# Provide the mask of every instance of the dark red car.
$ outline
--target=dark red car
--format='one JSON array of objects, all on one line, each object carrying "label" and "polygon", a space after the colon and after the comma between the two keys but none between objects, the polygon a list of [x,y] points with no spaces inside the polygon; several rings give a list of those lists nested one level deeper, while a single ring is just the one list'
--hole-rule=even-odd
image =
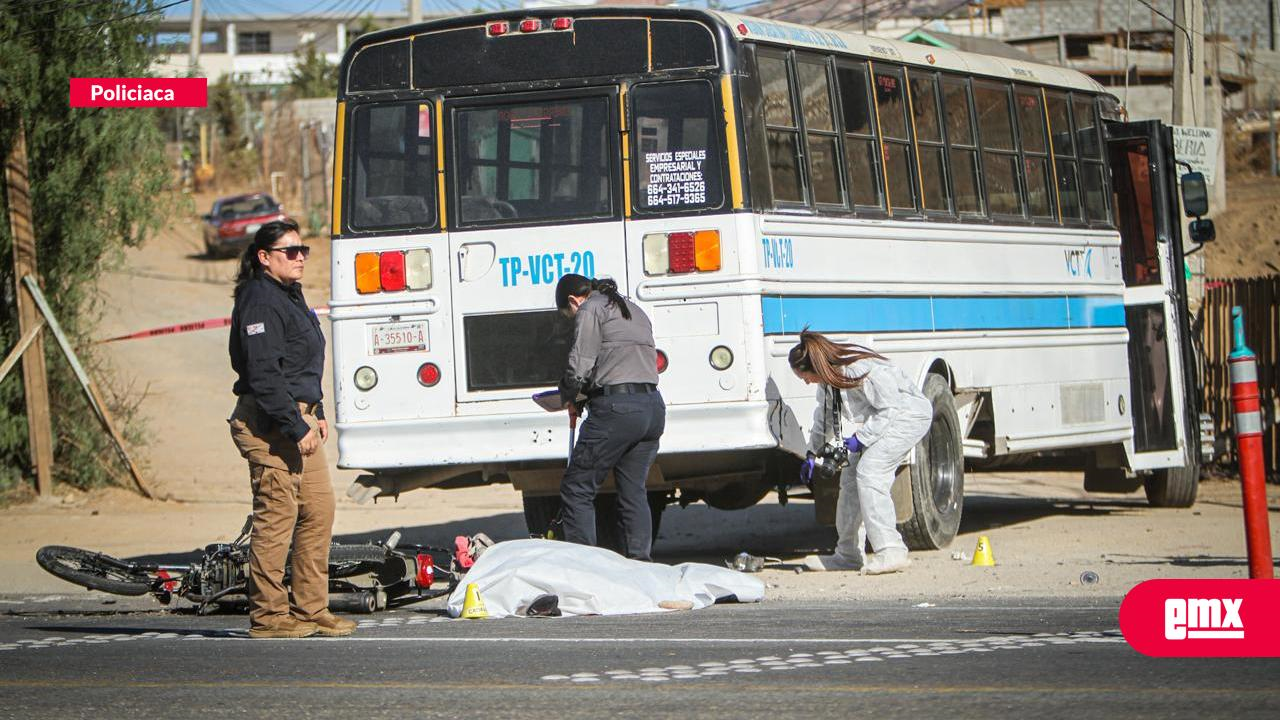
[{"label": "dark red car", "polygon": [[282,220],[286,218],[282,207],[270,196],[264,193],[255,193],[220,198],[215,201],[209,214],[203,215],[203,239],[207,255],[212,258],[235,254],[246,248],[262,224],[275,220]]}]

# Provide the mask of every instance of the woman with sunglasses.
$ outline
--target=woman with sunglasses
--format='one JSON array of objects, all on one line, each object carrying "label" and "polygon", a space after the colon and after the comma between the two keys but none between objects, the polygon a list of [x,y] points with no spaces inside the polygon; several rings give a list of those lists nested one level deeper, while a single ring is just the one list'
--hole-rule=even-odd
[{"label": "woman with sunglasses", "polygon": [[[909,565],[907,549],[896,527],[896,513],[890,492],[897,469],[929,429],[933,413],[931,403],[901,369],[873,350],[854,344],[836,343],[821,334],[805,330],[800,335],[800,342],[789,351],[789,366],[805,383],[822,385],[822,399],[815,413],[809,452],[801,470],[801,479],[807,483],[812,476],[818,456],[832,442],[848,451],[851,461],[841,472],[836,518],[838,542],[833,555],[809,555],[802,563],[812,571],[861,570],[865,574],[881,574],[901,571]],[[863,552],[869,538],[874,555],[868,559]]]},{"label": "woman with sunglasses", "polygon": [[[249,570],[250,636],[256,638],[297,638],[317,634],[334,636],[349,635],[357,624],[334,616],[328,611],[328,558],[335,503],[323,446],[329,432],[321,403],[325,341],[317,316],[307,305],[300,285],[310,248],[301,243],[297,222],[285,220],[265,223],[243,253],[235,285],[229,353],[237,379],[232,389],[238,400],[229,421],[233,441],[249,465],[253,507]],[[291,601],[283,578],[292,542]]]}]

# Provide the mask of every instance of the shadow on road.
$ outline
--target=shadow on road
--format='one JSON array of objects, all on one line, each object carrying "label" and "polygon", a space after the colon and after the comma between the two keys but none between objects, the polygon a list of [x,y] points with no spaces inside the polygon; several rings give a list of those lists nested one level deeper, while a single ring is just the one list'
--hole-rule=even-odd
[{"label": "shadow on road", "polygon": [[[720,511],[700,503],[683,508],[673,504],[665,510],[654,548],[654,558],[661,562],[701,561],[718,563],[742,551],[788,560],[810,553],[831,550],[837,537],[834,528],[815,525],[812,502],[793,499],[786,507],[767,501],[745,510]],[[975,534],[993,529],[1028,523],[1054,516],[1089,517],[1139,513],[1149,508],[1143,500],[1124,498],[1111,500],[1015,497],[1000,495],[979,494],[966,497],[960,534]],[[395,529],[401,531],[401,543],[452,549],[456,535],[467,536],[483,532],[497,542],[527,537],[523,514],[510,512],[431,525],[386,528],[374,531],[335,535],[334,542],[348,544],[378,543],[386,540]],[[164,564],[185,564],[199,559],[201,550],[155,554],[131,558],[136,561]]]}]

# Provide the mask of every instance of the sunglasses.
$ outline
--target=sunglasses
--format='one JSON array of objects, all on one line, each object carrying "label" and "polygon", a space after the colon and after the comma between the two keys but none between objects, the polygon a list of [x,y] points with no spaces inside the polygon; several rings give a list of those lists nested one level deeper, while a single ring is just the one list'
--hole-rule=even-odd
[{"label": "sunglasses", "polygon": [[268,251],[278,251],[284,253],[288,260],[296,260],[301,256],[304,260],[309,256],[310,250],[309,246],[305,245],[292,245],[290,246],[268,248]]}]

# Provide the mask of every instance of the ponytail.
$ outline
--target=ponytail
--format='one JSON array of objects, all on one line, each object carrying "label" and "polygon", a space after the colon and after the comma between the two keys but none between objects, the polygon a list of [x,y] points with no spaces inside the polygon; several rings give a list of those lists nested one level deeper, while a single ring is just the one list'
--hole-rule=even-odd
[{"label": "ponytail", "polygon": [[620,312],[624,319],[631,320],[631,314],[627,305],[625,298],[619,294],[617,284],[615,280],[608,278],[590,280],[592,290],[600,292],[608,298],[610,304],[618,307]]},{"label": "ponytail", "polygon": [[587,297],[593,292],[599,292],[607,298],[610,304],[618,307],[621,315],[627,320],[631,320],[631,314],[624,297],[619,293],[616,281],[610,278],[592,279],[576,274],[565,274],[558,283],[556,290],[556,305],[559,310],[564,311],[569,307],[569,297]]},{"label": "ponytail", "polygon": [[253,240],[245,249],[241,256],[232,297],[238,299],[243,289],[254,279],[262,273],[262,267],[257,258],[259,251],[270,249],[281,237],[290,232],[300,233],[299,226],[295,220],[287,219],[264,223],[256,233]]},{"label": "ponytail", "polygon": [[814,374],[825,385],[841,389],[852,389],[862,386],[864,376],[849,379],[841,369],[862,359],[873,358],[884,360],[883,356],[866,347],[854,344],[836,343],[825,336],[805,329],[800,334],[800,342],[791,349],[788,356],[789,364],[793,371]]}]

